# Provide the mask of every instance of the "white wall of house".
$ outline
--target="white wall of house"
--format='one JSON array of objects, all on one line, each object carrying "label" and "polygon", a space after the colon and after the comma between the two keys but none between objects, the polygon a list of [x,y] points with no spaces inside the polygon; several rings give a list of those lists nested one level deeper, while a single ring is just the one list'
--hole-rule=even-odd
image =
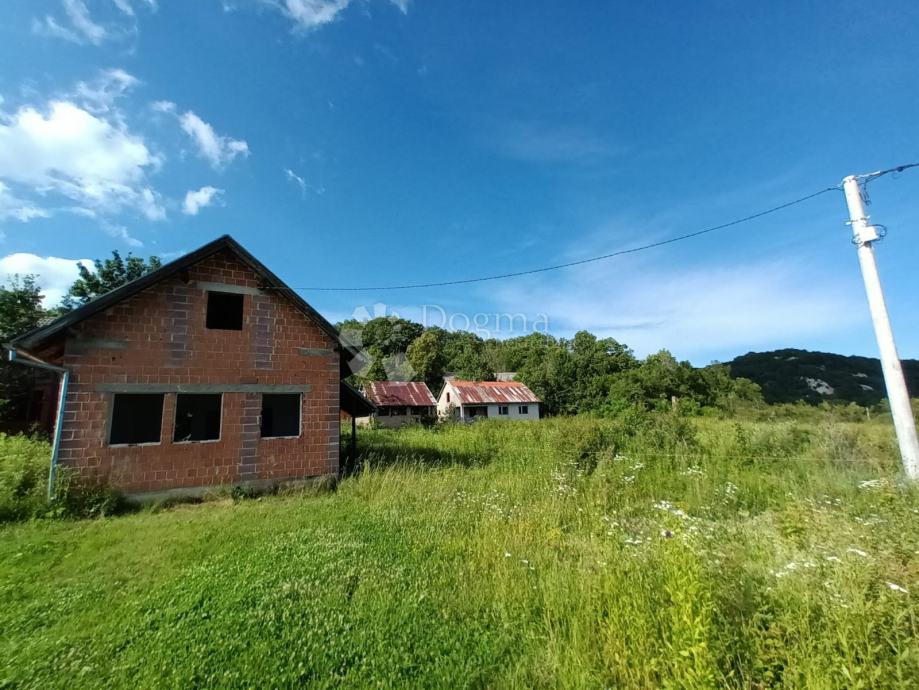
[{"label": "white wall of house", "polygon": [[[487,407],[487,418],[528,420],[540,418],[539,403],[528,403],[523,405],[515,403],[509,403],[505,405],[490,404],[486,405],[473,405],[459,406],[458,397],[455,389],[448,382],[439,395],[437,407],[438,415],[442,418],[450,416],[457,418],[468,419],[470,415],[466,407]],[[501,414],[501,408],[506,408],[507,414]]]},{"label": "white wall of house", "polygon": [[451,416],[457,416],[458,407],[456,391],[448,381],[441,391],[437,401],[437,412],[439,417],[444,418]]},{"label": "white wall of house", "polygon": [[[502,419],[539,419],[539,403],[531,403],[523,404],[509,403],[506,405],[488,405],[488,417]],[[501,414],[502,407],[506,409],[507,414]]]}]

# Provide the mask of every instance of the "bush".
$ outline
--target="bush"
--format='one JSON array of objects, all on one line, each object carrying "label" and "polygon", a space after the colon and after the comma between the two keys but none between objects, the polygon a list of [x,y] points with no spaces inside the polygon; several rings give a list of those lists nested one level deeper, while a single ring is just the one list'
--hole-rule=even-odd
[{"label": "bush", "polygon": [[93,481],[80,481],[65,468],[59,468],[55,496],[48,506],[47,515],[55,517],[91,518],[115,515],[125,512],[128,506],[122,494],[101,480]]},{"label": "bush", "polygon": [[23,435],[11,436],[0,434],[0,522],[26,519],[43,514],[47,509],[47,482],[50,459],[50,446],[47,442]]}]

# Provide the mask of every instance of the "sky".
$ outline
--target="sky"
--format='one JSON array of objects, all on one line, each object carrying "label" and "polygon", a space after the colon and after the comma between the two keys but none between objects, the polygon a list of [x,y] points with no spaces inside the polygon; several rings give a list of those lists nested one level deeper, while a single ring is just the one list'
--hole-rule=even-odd
[{"label": "sky", "polygon": [[[844,177],[919,160],[919,4],[912,2],[605,2],[439,2],[424,0],[4,0],[0,58],[0,276],[37,273],[49,306],[57,302],[75,276],[77,263],[119,252],[173,259],[223,234],[231,234],[293,288],[385,286],[466,279],[573,261],[665,239],[739,218],[837,184]],[[663,348],[698,365],[752,351],[790,347],[874,356],[877,352],[842,193],[835,191],[763,218],[687,241],[590,264],[519,278],[440,288],[346,292],[303,290],[301,294],[331,321],[388,313],[501,338],[538,330],[565,337],[583,329],[627,343],[640,357]],[[876,251],[901,357],[919,358],[915,271],[919,257],[919,173],[918,169],[871,183],[871,218],[889,229]]]}]

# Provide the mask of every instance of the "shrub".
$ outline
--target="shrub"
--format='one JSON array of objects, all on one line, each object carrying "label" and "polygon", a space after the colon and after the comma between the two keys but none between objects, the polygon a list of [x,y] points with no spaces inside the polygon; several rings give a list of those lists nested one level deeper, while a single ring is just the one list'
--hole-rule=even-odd
[{"label": "shrub", "polygon": [[115,515],[125,512],[129,507],[122,494],[102,480],[79,480],[65,468],[59,468],[54,498],[48,507],[48,515],[56,517],[91,518]]},{"label": "shrub", "polygon": [[50,459],[50,447],[48,442],[22,435],[10,436],[0,433],[0,522],[27,519],[44,513],[47,508],[47,481]]}]

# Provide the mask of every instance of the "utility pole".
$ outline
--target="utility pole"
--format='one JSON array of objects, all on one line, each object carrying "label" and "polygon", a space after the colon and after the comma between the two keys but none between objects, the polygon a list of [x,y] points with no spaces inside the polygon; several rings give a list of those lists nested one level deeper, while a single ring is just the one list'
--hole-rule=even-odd
[{"label": "utility pole", "polygon": [[856,245],[875,333],[879,348],[884,379],[900,450],[903,468],[907,477],[913,480],[919,479],[919,441],[900,360],[898,356],[881,285],[872,243],[880,238],[877,228],[869,223],[862,191],[862,180],[870,179],[876,175],[850,175],[843,180],[843,188],[845,192],[853,235],[853,241]]}]

